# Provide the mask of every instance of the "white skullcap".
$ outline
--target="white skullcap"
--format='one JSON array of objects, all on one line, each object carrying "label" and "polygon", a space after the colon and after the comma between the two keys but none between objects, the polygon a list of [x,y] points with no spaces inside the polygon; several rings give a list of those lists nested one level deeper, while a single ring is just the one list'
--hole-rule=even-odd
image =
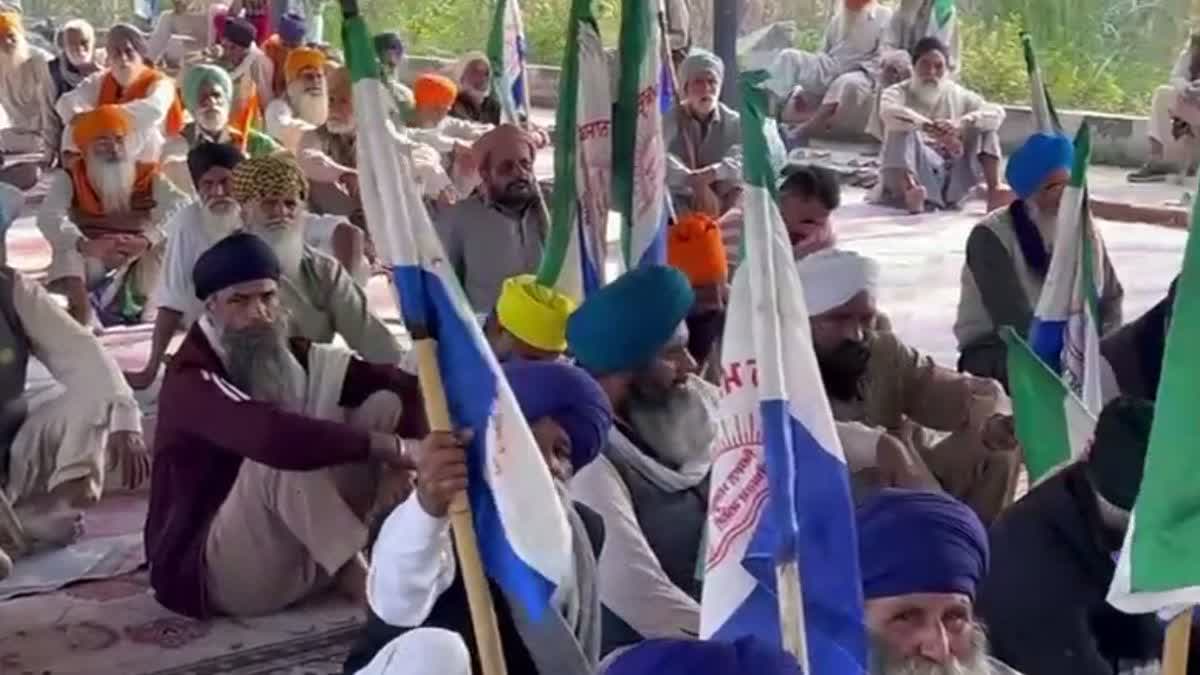
[{"label": "white skullcap", "polygon": [[810,317],[823,314],[846,303],[864,290],[873,296],[876,292],[879,274],[878,264],[872,259],[851,251],[827,249],[806,256],[796,263],[803,289],[807,307]]},{"label": "white skullcap", "polygon": [[357,675],[471,675],[470,655],[462,638],[458,633],[439,628],[419,628],[407,632],[394,639],[382,648],[367,666],[358,671]]}]

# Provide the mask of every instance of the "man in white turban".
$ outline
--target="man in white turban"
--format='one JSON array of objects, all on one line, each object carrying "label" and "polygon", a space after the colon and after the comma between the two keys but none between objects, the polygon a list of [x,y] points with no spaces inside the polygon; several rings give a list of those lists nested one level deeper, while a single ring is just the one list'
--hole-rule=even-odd
[{"label": "man in white turban", "polygon": [[[846,250],[829,249],[809,255],[797,263],[811,322],[813,345],[834,416],[840,422],[858,422],[884,430],[915,451],[946,490],[975,509],[984,522],[991,522],[1012,499],[1021,458],[1013,432],[1009,400],[997,382],[962,374],[936,365],[931,358],[904,344],[893,332],[876,331],[876,290],[880,273],[876,261]],[[932,443],[926,430],[948,433],[942,440]]]}]

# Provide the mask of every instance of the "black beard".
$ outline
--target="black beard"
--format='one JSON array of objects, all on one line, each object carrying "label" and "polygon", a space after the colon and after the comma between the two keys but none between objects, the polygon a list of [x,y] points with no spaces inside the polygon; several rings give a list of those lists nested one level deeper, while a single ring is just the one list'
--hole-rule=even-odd
[{"label": "black beard", "polygon": [[860,383],[866,372],[871,353],[864,343],[845,340],[833,352],[825,356],[818,355],[818,364],[827,393],[831,398],[841,401],[853,401],[861,398]]}]

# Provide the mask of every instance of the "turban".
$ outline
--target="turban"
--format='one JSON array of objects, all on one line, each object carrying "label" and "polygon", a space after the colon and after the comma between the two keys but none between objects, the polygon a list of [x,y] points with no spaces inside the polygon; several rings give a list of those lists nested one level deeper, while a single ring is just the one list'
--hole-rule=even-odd
[{"label": "turban", "polygon": [[942,40],[935,36],[930,36],[920,39],[914,46],[912,50],[912,61],[914,64],[924,55],[932,51],[939,51],[948,62],[951,58],[948,46]]},{"label": "turban", "polygon": [[681,639],[654,639],[641,642],[619,656],[605,671],[607,675],[801,675],[801,670],[796,659],[781,649],[754,636],[746,636],[731,642]]},{"label": "turban", "polygon": [[474,142],[473,149],[476,160],[481,164],[485,163],[488,156],[497,148],[509,146],[522,146],[526,147],[531,157],[536,156],[536,147],[531,136],[521,128],[513,124],[501,124],[491,129]]},{"label": "turban", "polygon": [[1094,431],[1094,440],[1086,461],[1086,470],[1090,480],[1098,494],[1111,504],[1127,511],[1132,510],[1140,487],[1154,414],[1154,404],[1143,399],[1121,396],[1108,403],[1101,412]]},{"label": "turban", "polygon": [[698,212],[689,212],[681,217],[668,231],[667,240],[667,261],[686,275],[694,287],[725,283],[728,275],[728,264],[720,228],[716,220],[705,214]]},{"label": "turban", "polygon": [[1010,158],[1006,169],[1005,178],[1019,198],[1027,199],[1039,190],[1049,175],[1058,170],[1071,168],[1073,160],[1073,147],[1071,141],[1061,134],[1040,132],[1032,135],[1025,142]]},{"label": "turban", "polygon": [[675,268],[658,265],[647,265],[631,270],[589,296],[568,321],[567,334],[569,344],[578,364],[597,375],[635,370],[651,362],[673,336],[694,303],[694,293],[686,277]]},{"label": "turban", "polygon": [[254,43],[257,36],[257,30],[254,25],[245,19],[238,17],[228,17],[226,20],[224,30],[222,35],[224,39],[235,45],[244,48],[248,48]]},{"label": "turban", "polygon": [[233,145],[221,143],[202,142],[189,151],[187,157],[188,169],[194,184],[198,184],[201,177],[213,167],[221,167],[232,170],[244,159],[240,150]]},{"label": "turban", "polygon": [[0,233],[4,232],[20,214],[25,202],[24,193],[10,184],[0,182]]},{"label": "turban", "polygon": [[432,74],[423,74],[416,78],[413,85],[414,98],[416,106],[424,106],[449,109],[453,104],[457,96],[458,90],[454,82],[443,76]]},{"label": "turban", "polygon": [[4,11],[0,13],[0,33],[5,33],[24,34],[24,29],[21,14],[14,11]]},{"label": "turban", "polygon": [[132,48],[144,58],[147,56],[147,46],[145,37],[139,29],[132,25],[125,23],[119,23],[112,26],[108,31],[106,44],[110,46],[124,42],[129,44]]},{"label": "turban", "polygon": [[293,46],[300,44],[307,33],[307,29],[304,17],[294,13],[287,13],[280,18],[278,32],[282,42],[286,45]]},{"label": "turban", "polygon": [[233,196],[238,202],[243,203],[266,196],[287,195],[295,196],[301,201],[306,201],[308,193],[308,183],[302,171],[294,158],[285,154],[255,157],[241,162],[235,167],[233,178]]},{"label": "turban", "polygon": [[99,137],[106,135],[125,137],[132,131],[133,125],[132,117],[120,106],[113,104],[106,104],[76,115],[72,120],[72,138],[76,146],[82,149]]},{"label": "turban", "polygon": [[213,83],[222,93],[227,104],[232,101],[233,91],[233,85],[230,75],[221,67],[210,64],[198,64],[190,67],[184,75],[181,89],[185,106],[190,111],[195,111],[199,104],[199,96],[201,87],[207,83]]},{"label": "turban", "polygon": [[220,240],[200,256],[193,269],[193,280],[197,298],[205,300],[213,294],[233,285],[250,281],[269,279],[278,280],[281,273],[280,263],[274,252],[266,242],[255,235],[238,231]]},{"label": "turban", "polygon": [[987,533],[978,517],[968,506],[943,493],[887,488],[868,498],[857,510],[856,516],[859,541],[859,556],[865,599],[870,599],[922,593],[959,593],[974,599],[976,587],[985,575],[989,556]]},{"label": "turban", "polygon": [[374,36],[374,47],[378,55],[393,50],[404,52],[404,45],[402,40],[398,34],[394,32],[384,32]]},{"label": "turban", "polygon": [[825,249],[806,256],[797,262],[797,267],[804,291],[805,301],[810,316],[821,315],[848,302],[861,292],[865,291],[871,295],[875,295],[878,283],[879,267],[874,260],[854,252],[836,249]]},{"label": "turban", "polygon": [[722,60],[714,54],[701,48],[693,48],[679,65],[679,72],[681,80],[680,84],[684,87],[694,78],[703,73],[713,73],[719,81],[724,79],[724,65]]},{"label": "turban", "polygon": [[549,416],[563,428],[571,441],[571,463],[576,473],[596,458],[606,439],[613,420],[613,412],[608,397],[596,381],[581,368],[561,361],[516,361],[503,364],[503,370],[516,399],[527,421],[531,424]]},{"label": "turban", "polygon": [[529,345],[546,352],[563,352],[567,349],[566,332],[567,320],[576,307],[575,302],[569,297],[537,282],[533,275],[520,275],[505,280],[496,306],[497,319],[502,327],[517,338]]},{"label": "turban", "polygon": [[299,47],[290,51],[285,62],[285,79],[289,83],[295,80],[302,70],[309,68],[321,69],[325,66],[326,58],[322,52],[316,49],[305,47]]}]

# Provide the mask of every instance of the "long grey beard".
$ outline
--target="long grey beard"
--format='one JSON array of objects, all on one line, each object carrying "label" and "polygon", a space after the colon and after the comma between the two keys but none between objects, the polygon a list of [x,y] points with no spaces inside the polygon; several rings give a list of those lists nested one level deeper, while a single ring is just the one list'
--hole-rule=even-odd
[{"label": "long grey beard", "polygon": [[676,468],[707,459],[717,433],[716,418],[716,399],[709,389],[710,385],[699,378],[689,377],[687,383],[665,392],[639,392],[636,386],[628,410],[630,423],[659,459]]},{"label": "long grey beard", "polygon": [[304,251],[304,239],[300,224],[292,224],[278,224],[256,228],[249,228],[252,233],[258,236],[269,244],[279,260],[284,276],[294,279],[298,278]]},{"label": "long grey beard", "polygon": [[986,634],[982,627],[977,624],[972,627],[971,652],[965,660],[954,658],[947,664],[936,664],[920,657],[905,658],[893,655],[879,639],[872,639],[871,675],[993,675],[993,671],[988,655],[988,643]]},{"label": "long grey beard", "polygon": [[215,243],[232,233],[242,224],[240,209],[235,205],[216,212],[203,205],[201,212],[201,218],[205,231],[208,235],[211,242]]},{"label": "long grey beard", "polygon": [[87,165],[87,173],[89,181],[96,193],[106,214],[126,213],[131,210],[132,193],[136,176],[136,167],[133,161],[120,161],[112,162],[101,160],[96,157],[89,157]]},{"label": "long grey beard", "polygon": [[930,85],[918,80],[914,81],[914,85],[910,90],[916,100],[920,112],[929,114],[939,102],[943,94],[945,84],[944,80],[935,85]]},{"label": "long grey beard", "polygon": [[306,122],[315,126],[320,126],[326,122],[328,115],[328,96],[323,92],[319,94],[310,94],[304,90],[303,83],[298,81],[289,86],[288,95],[295,115]]},{"label": "long grey beard", "polygon": [[220,339],[228,358],[227,368],[230,380],[257,400],[272,402],[292,412],[302,412],[306,395],[306,373],[288,348],[285,320],[281,319],[268,326],[223,331]]},{"label": "long grey beard", "polygon": [[12,53],[0,51],[0,73],[12,72],[26,63],[30,57],[30,49],[27,41],[22,36],[18,36],[16,45]]},{"label": "long grey beard", "polygon": [[195,113],[196,122],[203,130],[211,134],[219,134],[224,131],[228,124],[230,110],[226,107],[217,106],[200,110]]}]

